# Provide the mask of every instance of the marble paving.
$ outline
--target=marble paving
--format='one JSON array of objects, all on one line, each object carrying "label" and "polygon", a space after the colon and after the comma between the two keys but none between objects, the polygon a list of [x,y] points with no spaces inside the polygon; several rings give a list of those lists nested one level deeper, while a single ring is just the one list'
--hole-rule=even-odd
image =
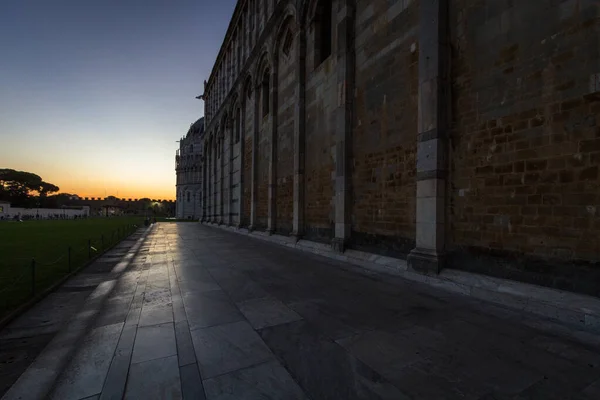
[{"label": "marble paving", "polygon": [[[207,399],[212,400],[319,399],[482,399],[600,399],[600,350],[569,337],[569,329],[549,330],[539,317],[503,308],[393,276],[364,271],[356,267],[218,229],[189,223],[157,223],[147,236],[141,249],[114,279],[114,287],[80,340],[66,365],[53,365],[50,344],[35,358],[47,360],[39,370],[28,369],[17,382],[31,386],[31,399]],[[57,367],[55,383],[40,397],[34,373],[43,374]],[[9,345],[13,339],[6,332],[17,332],[17,325],[0,334]],[[24,398],[11,389],[5,392],[5,399]],[[53,331],[48,329],[39,340],[51,340]],[[77,327],[77,311],[68,326]],[[92,294],[85,302],[95,301]],[[41,347],[33,340],[31,347]]]}]

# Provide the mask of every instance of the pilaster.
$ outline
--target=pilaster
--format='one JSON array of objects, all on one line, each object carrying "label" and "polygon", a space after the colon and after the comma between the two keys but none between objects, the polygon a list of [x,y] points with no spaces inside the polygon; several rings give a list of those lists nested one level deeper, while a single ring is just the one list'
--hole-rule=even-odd
[{"label": "pilaster", "polygon": [[259,117],[259,88],[255,87],[253,91],[254,109],[254,116],[253,123],[254,127],[253,131],[252,150],[251,177],[251,199],[250,222],[249,230],[253,230],[256,229],[257,223],[257,202],[258,180],[258,139]]},{"label": "pilaster", "polygon": [[231,226],[233,221],[233,180],[233,148],[234,144],[233,137],[233,120],[231,116],[229,120],[226,124],[227,129],[228,145],[228,179],[227,181],[228,185],[227,208],[227,212],[226,219],[227,225]]},{"label": "pilaster", "polygon": [[268,170],[269,175],[268,190],[268,210],[267,231],[271,234],[275,233],[276,225],[276,201],[277,179],[277,125],[278,103],[278,57],[274,56],[274,63],[271,75],[271,91],[270,95],[271,103],[271,112],[269,117],[270,131],[269,163]]},{"label": "pilaster", "polygon": [[246,212],[244,207],[245,205],[244,193],[245,187],[245,156],[246,134],[246,105],[245,107],[246,98],[245,87],[241,95],[242,100],[240,104],[242,108],[241,113],[240,151],[239,156],[239,183],[238,210],[239,214],[237,228],[241,228],[243,225],[244,213]]},{"label": "pilaster", "polygon": [[224,216],[225,213],[224,208],[225,203],[224,192],[224,188],[225,176],[224,172],[225,162],[225,154],[224,149],[225,145],[224,143],[226,127],[226,123],[221,127],[220,136],[220,145],[218,149],[219,155],[218,159],[220,160],[219,165],[219,205],[218,203],[219,211],[218,222],[221,226],[224,222]]},{"label": "pilaster", "polygon": [[292,235],[299,239],[304,235],[305,182],[304,174],[305,162],[305,98],[306,38],[304,29],[298,29],[295,42],[297,55],[296,76],[296,94],[297,102],[294,111],[294,169],[293,230]]},{"label": "pilaster", "polygon": [[417,151],[416,248],[411,251],[408,258],[409,267],[424,273],[438,273],[444,266],[446,242],[446,200],[449,111],[450,106],[448,73],[449,69],[448,34],[448,0],[421,0],[419,8],[419,83]]},{"label": "pilaster", "polygon": [[335,228],[332,246],[336,251],[343,252],[350,237],[351,231],[351,188],[352,124],[354,73],[354,8],[348,1],[338,13],[337,36],[337,94],[337,106],[334,112],[335,118],[335,203]]}]

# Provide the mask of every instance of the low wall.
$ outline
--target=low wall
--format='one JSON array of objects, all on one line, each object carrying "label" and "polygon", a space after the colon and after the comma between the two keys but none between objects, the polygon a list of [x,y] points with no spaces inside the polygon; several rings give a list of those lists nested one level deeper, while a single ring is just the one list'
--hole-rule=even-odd
[{"label": "low wall", "polygon": [[80,209],[62,209],[40,208],[28,208],[12,207],[6,204],[2,204],[2,212],[0,212],[0,217],[4,217],[4,219],[10,219],[16,216],[25,217],[27,216],[35,218],[38,216],[43,219],[54,217],[63,218],[72,218],[76,216],[90,216],[90,210],[88,206],[85,206]]}]

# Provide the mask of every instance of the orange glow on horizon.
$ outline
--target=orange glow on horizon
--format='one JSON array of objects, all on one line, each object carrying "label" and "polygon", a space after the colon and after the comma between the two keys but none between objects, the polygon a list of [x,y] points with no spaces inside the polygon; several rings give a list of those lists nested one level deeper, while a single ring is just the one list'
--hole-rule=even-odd
[{"label": "orange glow on horizon", "polygon": [[78,195],[80,197],[87,197],[104,198],[110,196],[114,196],[120,198],[125,198],[138,199],[145,198],[167,200],[176,200],[175,187],[169,188],[162,188],[154,187],[150,188],[142,186],[135,186],[131,185],[123,186],[112,183],[107,183],[106,187],[96,187],[89,185],[82,185],[72,181],[63,181],[57,180],[56,182],[51,181],[61,189],[59,193],[66,193]]},{"label": "orange glow on horizon", "polygon": [[44,169],[27,166],[15,165],[12,169],[24,170],[41,176],[44,181],[54,184],[60,188],[59,193],[67,193],[85,197],[104,198],[110,196],[121,198],[139,199],[144,198],[166,200],[176,200],[175,171],[171,175],[161,176],[149,172],[146,176],[132,176],[125,173],[117,176],[100,173],[86,173],[82,170],[75,171],[52,167]]},{"label": "orange glow on horizon", "polygon": [[[67,193],[85,197],[104,198],[110,196],[135,199],[145,198],[167,200],[175,200],[176,193],[175,153],[159,142],[147,141],[127,146],[123,143],[119,146],[102,142],[98,145],[86,142],[76,149],[74,143],[72,149],[64,146],[58,149],[52,149],[52,143],[42,147],[46,150],[33,157],[25,159],[20,151],[10,151],[8,147],[0,148],[1,167],[30,172],[39,175],[44,181],[60,187],[59,193]],[[19,142],[10,147],[19,148]]]}]

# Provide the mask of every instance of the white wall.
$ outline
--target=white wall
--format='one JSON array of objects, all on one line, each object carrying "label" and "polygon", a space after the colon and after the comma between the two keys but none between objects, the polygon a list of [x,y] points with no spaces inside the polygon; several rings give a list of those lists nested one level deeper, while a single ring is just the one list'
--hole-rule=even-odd
[{"label": "white wall", "polygon": [[[201,215],[201,185],[197,184],[178,188],[177,194],[176,213],[177,218],[182,219],[194,218],[199,219]],[[188,191],[190,194],[190,199],[188,202],[187,195]]]},{"label": "white wall", "polygon": [[75,216],[90,216],[90,210],[89,206],[83,206],[82,209],[59,209],[37,208],[26,208],[12,207],[8,204],[0,204],[3,210],[0,214],[0,216],[4,216],[4,218],[11,218],[15,216],[23,216],[27,215],[35,217],[37,214],[42,218],[46,218],[49,216],[60,215],[64,215],[71,218]]}]

